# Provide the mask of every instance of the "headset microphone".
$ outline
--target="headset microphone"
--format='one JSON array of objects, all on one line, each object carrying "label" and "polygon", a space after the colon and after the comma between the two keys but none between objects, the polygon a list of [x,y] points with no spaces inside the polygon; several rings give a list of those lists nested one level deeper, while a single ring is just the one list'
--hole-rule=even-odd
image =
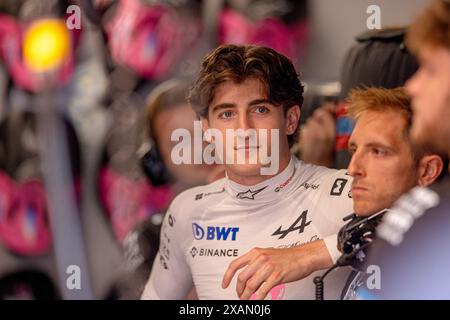
[{"label": "headset microphone", "polygon": [[374,239],[377,226],[378,226],[387,210],[382,210],[377,213],[367,217],[360,217],[355,214],[352,214],[343,218],[344,222],[350,220],[347,224],[342,227],[338,234],[338,248],[342,255],[333,266],[326,271],[322,276],[318,276],[314,278],[314,283],[316,287],[316,300],[323,300],[323,280],[330,272],[339,267],[348,266],[358,270],[361,266],[366,255],[366,249],[370,246]]}]

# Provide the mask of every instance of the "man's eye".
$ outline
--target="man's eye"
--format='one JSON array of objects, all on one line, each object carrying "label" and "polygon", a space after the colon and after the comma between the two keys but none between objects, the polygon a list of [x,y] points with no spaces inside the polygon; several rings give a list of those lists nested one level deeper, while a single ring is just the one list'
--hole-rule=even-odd
[{"label": "man's eye", "polygon": [[220,113],[218,117],[224,119],[228,119],[232,117],[233,116],[233,112],[231,111],[225,111],[221,113]]},{"label": "man's eye", "polygon": [[269,109],[267,107],[263,106],[258,106],[258,108],[257,106],[255,110],[256,112],[257,113],[264,114],[269,112]]},{"label": "man's eye", "polygon": [[382,156],[386,155],[386,151],[382,149],[378,148],[374,148],[373,150],[372,148],[372,153],[377,156]]}]

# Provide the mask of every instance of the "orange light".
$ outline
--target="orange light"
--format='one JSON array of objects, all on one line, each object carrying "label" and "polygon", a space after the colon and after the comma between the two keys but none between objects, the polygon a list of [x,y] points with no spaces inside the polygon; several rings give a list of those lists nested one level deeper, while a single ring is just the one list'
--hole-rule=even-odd
[{"label": "orange light", "polygon": [[50,71],[61,66],[69,54],[70,44],[70,38],[69,33],[64,22],[56,19],[48,19],[35,22],[28,28],[25,34],[23,42],[23,53],[26,64],[33,72],[41,72]]}]

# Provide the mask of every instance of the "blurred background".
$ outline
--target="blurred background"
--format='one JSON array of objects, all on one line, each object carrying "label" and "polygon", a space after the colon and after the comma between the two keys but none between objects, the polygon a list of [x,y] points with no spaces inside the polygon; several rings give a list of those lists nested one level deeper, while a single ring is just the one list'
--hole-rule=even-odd
[{"label": "blurred background", "polygon": [[[192,186],[209,183],[223,176],[223,168],[213,165],[174,165],[170,160],[171,142],[170,135],[174,129],[185,128],[192,133],[195,116],[186,101],[186,95],[199,69],[202,57],[218,45],[224,43],[266,45],[284,54],[293,61],[307,90],[301,120],[303,126],[315,110],[329,103],[333,104],[331,114],[335,122],[330,146],[332,153],[324,152],[326,160],[307,158],[308,145],[297,144],[292,151],[307,161],[334,167],[346,167],[345,138],[351,133],[351,126],[339,112],[339,104],[350,88],[359,85],[376,85],[379,80],[386,86],[400,86],[416,69],[416,64],[402,48],[404,28],[429,1],[423,0],[340,0],[289,1],[245,0],[0,0],[0,299],[137,299],[150,272],[158,246],[159,226],[170,202],[176,194]],[[364,60],[374,49],[384,58],[381,70],[394,70],[395,76],[366,71],[367,65],[373,66],[373,59]],[[379,5],[382,30],[368,30],[369,5]],[[395,62],[397,68],[387,65]]]}]

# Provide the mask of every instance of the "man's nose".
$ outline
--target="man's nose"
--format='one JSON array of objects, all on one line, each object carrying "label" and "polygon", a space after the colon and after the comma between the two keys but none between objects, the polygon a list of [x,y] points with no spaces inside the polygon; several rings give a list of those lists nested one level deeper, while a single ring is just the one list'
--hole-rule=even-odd
[{"label": "man's nose", "polygon": [[239,115],[239,120],[238,124],[239,128],[237,129],[247,130],[253,128],[253,124],[251,120],[246,113],[243,113]]},{"label": "man's nose", "polygon": [[352,156],[347,170],[349,175],[353,177],[359,176],[363,176],[364,174],[364,160],[361,154],[356,151]]},{"label": "man's nose", "polygon": [[413,97],[416,93],[418,89],[420,78],[421,72],[419,69],[405,84],[405,89],[408,94]]}]

